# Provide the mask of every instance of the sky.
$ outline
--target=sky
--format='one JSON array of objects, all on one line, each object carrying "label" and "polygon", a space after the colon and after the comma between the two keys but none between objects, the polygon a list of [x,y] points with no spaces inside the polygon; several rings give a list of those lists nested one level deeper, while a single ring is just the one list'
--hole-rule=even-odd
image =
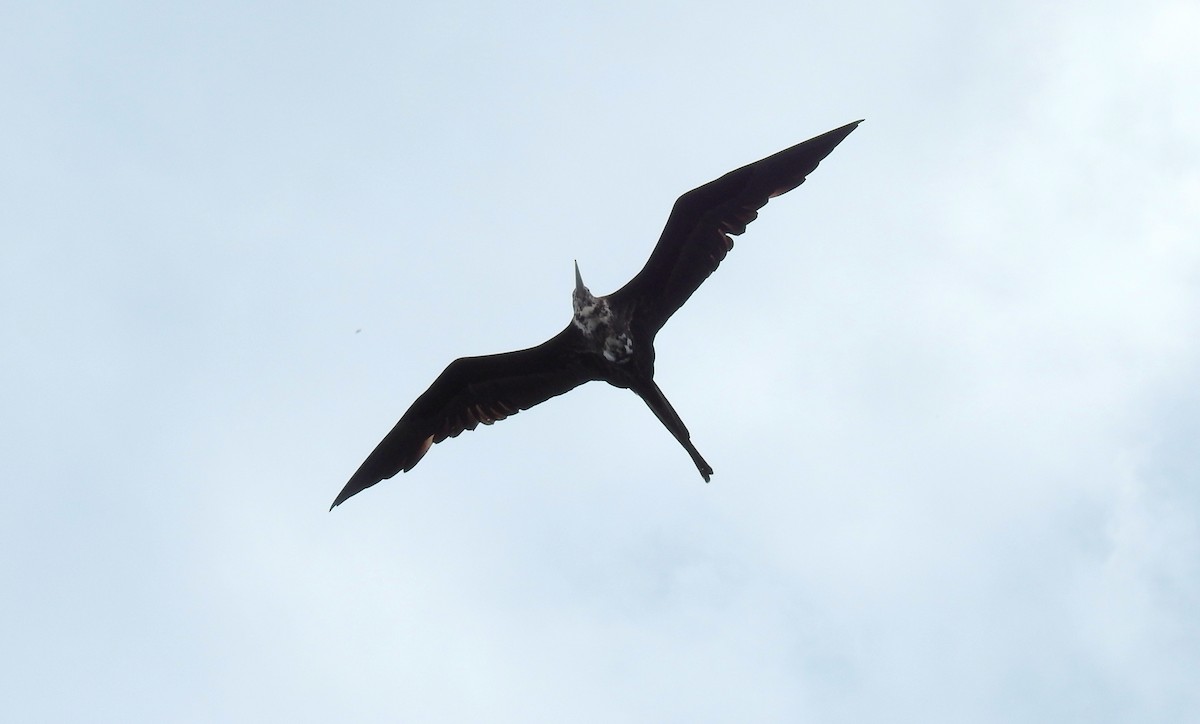
[{"label": "sky", "polygon": [[[0,509],[0,693],[12,722],[532,722],[1194,722],[1200,713],[1200,215],[1200,6],[1191,0],[926,2],[98,3],[0,3],[0,473],[7,503]],[[798,189],[769,203],[720,268],[658,336],[657,379],[716,473],[706,486],[687,456],[634,395],[598,383],[433,448],[417,468],[327,510],[346,478],[452,358],[533,346],[569,320],[574,260],[595,293],[614,291],[644,263],[677,195],[768,154],[862,117],[867,120]]]}]

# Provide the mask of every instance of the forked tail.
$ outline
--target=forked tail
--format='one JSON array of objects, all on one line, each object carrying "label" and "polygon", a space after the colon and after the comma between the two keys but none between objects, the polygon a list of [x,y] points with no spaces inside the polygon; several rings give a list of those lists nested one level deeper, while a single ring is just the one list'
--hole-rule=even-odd
[{"label": "forked tail", "polygon": [[639,384],[630,388],[639,395],[661,422],[673,435],[689,454],[705,481],[708,483],[713,472],[711,466],[705,461],[690,441],[690,434],[678,414],[652,379],[648,384]]}]

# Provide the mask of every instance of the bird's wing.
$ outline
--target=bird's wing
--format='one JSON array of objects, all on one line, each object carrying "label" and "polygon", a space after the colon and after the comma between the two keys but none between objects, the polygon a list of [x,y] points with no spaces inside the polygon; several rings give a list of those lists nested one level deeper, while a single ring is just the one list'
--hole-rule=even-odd
[{"label": "bird's wing", "polygon": [[536,405],[595,378],[587,368],[577,363],[570,342],[573,330],[569,327],[538,347],[494,355],[461,358],[452,362],[410,407],[391,431],[360,466],[336,498],[331,509],[357,493],[383,480],[414,467],[433,444],[475,428],[481,423],[488,425]]},{"label": "bird's wing", "polygon": [[839,143],[862,122],[858,121],[821,135],[736,170],[682,195],[675,203],[659,241],[643,269],[623,287],[609,296],[610,304],[635,309],[635,319],[654,334],[719,265],[734,244],[729,234],[740,235],[768,201],[797,187]]}]

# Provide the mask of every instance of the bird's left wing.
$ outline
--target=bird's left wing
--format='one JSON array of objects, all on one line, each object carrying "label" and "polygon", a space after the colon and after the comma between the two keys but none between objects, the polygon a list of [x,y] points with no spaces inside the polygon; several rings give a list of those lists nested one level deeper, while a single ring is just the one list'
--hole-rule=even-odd
[{"label": "bird's left wing", "polygon": [[365,460],[336,498],[331,509],[357,493],[416,465],[432,445],[467,430],[473,430],[481,423],[488,425],[529,408],[596,378],[579,360],[572,347],[573,331],[569,328],[537,347],[494,355],[460,358],[451,363],[425,392],[412,404],[392,430]]},{"label": "bird's left wing", "polygon": [[637,310],[634,318],[654,335],[719,265],[733,245],[729,235],[741,235],[768,201],[797,187],[839,143],[862,122],[857,121],[808,140],[736,170],[682,195],[675,203],[657,245],[642,270],[624,286],[608,297],[613,305]]}]

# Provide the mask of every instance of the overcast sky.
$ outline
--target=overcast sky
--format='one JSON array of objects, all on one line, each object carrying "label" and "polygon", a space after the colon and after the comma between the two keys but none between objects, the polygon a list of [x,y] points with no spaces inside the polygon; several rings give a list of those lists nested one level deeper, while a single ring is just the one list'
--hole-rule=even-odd
[{"label": "overcast sky", "polygon": [[[1200,7],[1192,0],[1089,2],[609,2],[77,3],[0,3],[0,472],[6,496],[0,511],[0,698],[11,722],[532,722],[1192,722],[1200,720],[1200,93]],[[677,195],[741,165],[858,118],[867,119],[798,190],[771,202],[718,271],[659,335],[657,379],[716,472],[710,485],[636,396],[598,383],[434,448],[416,469],[326,510],[355,467],[451,359],[530,346],[559,331],[569,318],[574,259],[594,292],[612,292],[642,266]]]}]

